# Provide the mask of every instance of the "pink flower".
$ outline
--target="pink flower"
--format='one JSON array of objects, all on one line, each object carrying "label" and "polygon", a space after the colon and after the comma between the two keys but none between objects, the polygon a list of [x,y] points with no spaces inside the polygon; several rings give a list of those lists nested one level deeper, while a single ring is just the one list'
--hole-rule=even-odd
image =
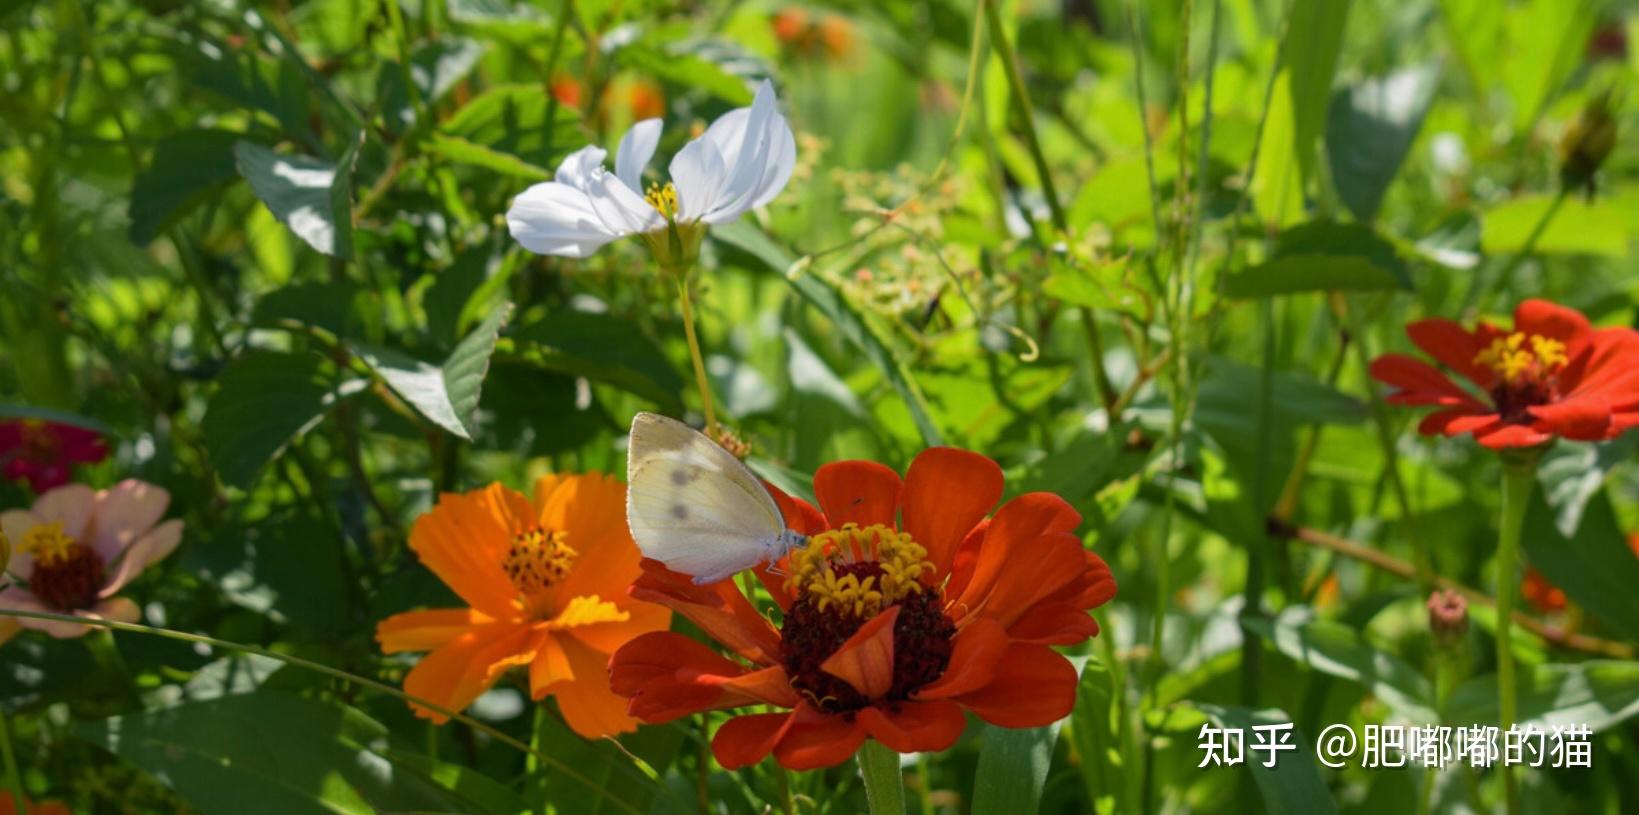
[{"label": "pink flower", "polygon": [[66,424],[30,418],[0,422],[0,463],[5,477],[14,480],[26,480],[34,492],[38,494],[68,483],[73,465],[79,463],[95,463],[107,457],[108,449],[100,434],[93,430]]},{"label": "pink flower", "polygon": [[[132,478],[100,492],[76,483],[43,493],[29,510],[0,511],[0,531],[11,544],[12,555],[6,570],[13,584],[0,591],[0,608],[133,622],[141,618],[137,604],[116,594],[148,566],[168,556],[179,544],[184,524],[179,520],[160,521],[170,502],[167,490]],[[58,621],[0,617],[0,643],[17,633],[19,627],[43,631],[57,638],[73,638],[89,632],[89,626]]]}]

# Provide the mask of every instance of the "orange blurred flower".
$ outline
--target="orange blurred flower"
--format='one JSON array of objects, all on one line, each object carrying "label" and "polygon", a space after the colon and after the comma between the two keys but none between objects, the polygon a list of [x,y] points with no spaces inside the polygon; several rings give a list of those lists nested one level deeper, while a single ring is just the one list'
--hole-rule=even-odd
[{"label": "orange blurred flower", "polygon": [[583,91],[581,82],[576,78],[567,74],[559,73],[552,78],[549,86],[551,95],[561,104],[578,109],[581,104]]},{"label": "orange blurred flower", "polygon": [[1608,440],[1639,424],[1639,333],[1629,328],[1594,329],[1582,313],[1544,300],[1525,300],[1516,309],[1513,331],[1482,323],[1470,332],[1451,320],[1429,319],[1408,324],[1407,333],[1420,348],[1474,385],[1479,393],[1459,385],[1425,361],[1403,354],[1385,354],[1374,360],[1369,370],[1374,378],[1397,388],[1387,399],[1394,404],[1440,407],[1421,421],[1419,431],[1426,435],[1472,433],[1481,444],[1496,449],[1539,446],[1558,437],[1588,441]]},{"label": "orange blurred flower", "polygon": [[[73,815],[72,810],[66,805],[56,801],[38,803],[25,799],[26,808],[30,815]],[[18,811],[13,795],[6,791],[0,791],[0,815],[17,815]]]},{"label": "orange blurred flower", "polygon": [[787,7],[775,13],[771,20],[771,27],[776,38],[786,50],[797,56],[812,57],[823,55],[834,61],[844,58],[852,52],[855,38],[855,26],[848,18],[830,13],[816,18],[801,7]]},{"label": "orange blurred flower", "polygon": [[[533,500],[498,484],[464,494],[444,494],[434,508],[416,520],[409,543],[422,562],[469,604],[469,608],[414,611],[391,616],[378,625],[377,638],[385,653],[432,651],[405,677],[405,690],[456,711],[464,708],[498,680],[508,668],[527,666],[531,692],[536,701],[554,694],[566,721],[580,736],[593,738],[636,729],[623,700],[609,692],[608,655],[633,637],[669,626],[669,610],[630,599],[626,589],[639,572],[639,555],[625,524],[625,485],[601,474],[545,476],[536,481]],[[441,723],[446,717],[416,705],[416,714]]]},{"label": "orange blurred flower", "polygon": [[736,716],[719,728],[711,744],[718,762],[729,769],[755,764],[771,753],[788,769],[833,766],[851,757],[868,736],[899,752],[938,751],[954,743],[965,727],[965,710],[999,727],[1043,726],[1067,715],[1075,703],[1077,673],[1051,646],[1081,643],[1100,630],[1088,611],[1111,600],[1117,587],[1108,566],[1073,533],[1082,518],[1063,499],[1049,493],[1026,493],[989,514],[1003,493],[1003,471],[987,457],[950,448],[933,448],[917,456],[903,482],[892,469],[868,461],[826,464],[813,477],[820,510],[771,488],[790,528],[810,536],[807,546],[756,572],[784,614],[777,628],[728,580],[702,586],[648,559],[631,595],[673,607],[740,659],[729,659],[681,633],[657,632],[641,636],[617,651],[610,665],[613,690],[631,698],[630,713],[645,722],[666,722],[698,711],[767,704],[787,710]]},{"label": "orange blurred flower", "polygon": [[1534,567],[1527,567],[1520,588],[1521,596],[1540,613],[1551,613],[1564,610],[1567,605],[1567,598],[1563,591],[1553,584]]}]

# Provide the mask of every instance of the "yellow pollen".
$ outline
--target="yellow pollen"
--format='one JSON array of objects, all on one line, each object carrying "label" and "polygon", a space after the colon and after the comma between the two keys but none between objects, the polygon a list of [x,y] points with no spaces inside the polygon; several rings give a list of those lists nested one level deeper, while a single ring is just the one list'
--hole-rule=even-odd
[{"label": "yellow pollen", "polygon": [[1537,335],[1528,335],[1523,332],[1515,332],[1507,336],[1495,338],[1489,347],[1479,352],[1473,360],[1474,364],[1488,367],[1507,384],[1518,384],[1526,380],[1539,381],[1556,372],[1568,362],[1564,342]]},{"label": "yellow pollen", "polygon": [[[806,593],[816,598],[820,611],[832,605],[861,617],[870,617],[910,595],[924,590],[919,576],[936,568],[926,561],[927,551],[907,534],[883,525],[874,525],[864,528],[851,524],[813,536],[806,547],[793,550],[790,556],[790,575],[785,584],[786,591]],[[842,567],[863,562],[873,562],[882,572],[861,578]]]},{"label": "yellow pollen", "polygon": [[549,531],[536,527],[514,536],[502,566],[514,586],[527,598],[533,598],[566,579],[578,555],[576,550],[566,544],[567,533],[562,531]]},{"label": "yellow pollen", "polygon": [[678,210],[678,201],[675,187],[670,181],[663,186],[656,184],[651,184],[644,199],[669,221],[674,220]]},{"label": "yellow pollen", "polygon": [[19,550],[33,556],[37,564],[49,567],[54,566],[71,558],[77,541],[64,533],[60,522],[51,522],[32,527],[25,533]]}]

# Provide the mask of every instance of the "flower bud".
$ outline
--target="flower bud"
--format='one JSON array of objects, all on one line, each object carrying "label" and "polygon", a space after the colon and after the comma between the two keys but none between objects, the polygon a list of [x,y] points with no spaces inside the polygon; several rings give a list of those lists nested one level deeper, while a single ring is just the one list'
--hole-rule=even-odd
[{"label": "flower bud", "polygon": [[1591,197],[1595,189],[1594,175],[1615,146],[1617,125],[1610,109],[1610,95],[1608,91],[1591,100],[1566,130],[1560,143],[1561,161],[1561,181],[1569,190],[1582,186]]},{"label": "flower bud", "polygon": [[1432,593],[1427,603],[1429,615],[1429,625],[1437,643],[1445,647],[1450,647],[1460,642],[1467,631],[1469,623],[1466,597],[1453,589],[1439,589]]}]

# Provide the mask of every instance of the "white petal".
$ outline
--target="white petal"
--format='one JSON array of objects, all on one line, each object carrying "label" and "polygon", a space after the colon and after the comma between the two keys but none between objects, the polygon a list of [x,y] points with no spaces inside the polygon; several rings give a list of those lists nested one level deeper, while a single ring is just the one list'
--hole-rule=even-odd
[{"label": "white petal", "polygon": [[605,150],[596,146],[587,146],[567,156],[560,164],[555,175],[555,181],[581,191],[587,191],[596,176],[605,171],[603,164],[607,154]]},{"label": "white petal", "polygon": [[595,212],[610,231],[626,235],[652,231],[664,227],[665,219],[643,196],[631,189],[615,175],[606,173],[596,181],[589,197]]},{"label": "white petal", "polygon": [[508,228],[514,239],[531,251],[541,254],[571,257],[587,257],[598,248],[623,236],[609,229],[598,215],[587,192],[570,184],[553,181],[534,185],[516,197],[507,214]]},{"label": "white petal", "polygon": [[615,164],[617,177],[632,191],[642,195],[642,172],[652,158],[658,144],[662,130],[661,119],[656,118],[639,121],[624,135],[617,149]]},{"label": "white petal", "polygon": [[789,181],[795,166],[796,153],[794,135],[784,116],[778,116],[777,121],[773,124],[776,149],[767,166],[761,184],[751,205],[753,209],[765,206],[781,193]]},{"label": "white petal", "polygon": [[679,207],[675,217],[680,221],[700,220],[715,204],[720,183],[725,174],[722,156],[712,142],[702,137],[688,143],[673,157],[668,170],[678,196]]},{"label": "white petal", "polygon": [[759,87],[752,106],[725,114],[700,138],[713,144],[722,157],[725,170],[711,194],[709,205],[695,216],[708,224],[723,224],[735,220],[747,211],[772,199],[788,181],[795,158],[794,138],[784,117],[778,112],[777,99],[771,83],[766,81]]}]

